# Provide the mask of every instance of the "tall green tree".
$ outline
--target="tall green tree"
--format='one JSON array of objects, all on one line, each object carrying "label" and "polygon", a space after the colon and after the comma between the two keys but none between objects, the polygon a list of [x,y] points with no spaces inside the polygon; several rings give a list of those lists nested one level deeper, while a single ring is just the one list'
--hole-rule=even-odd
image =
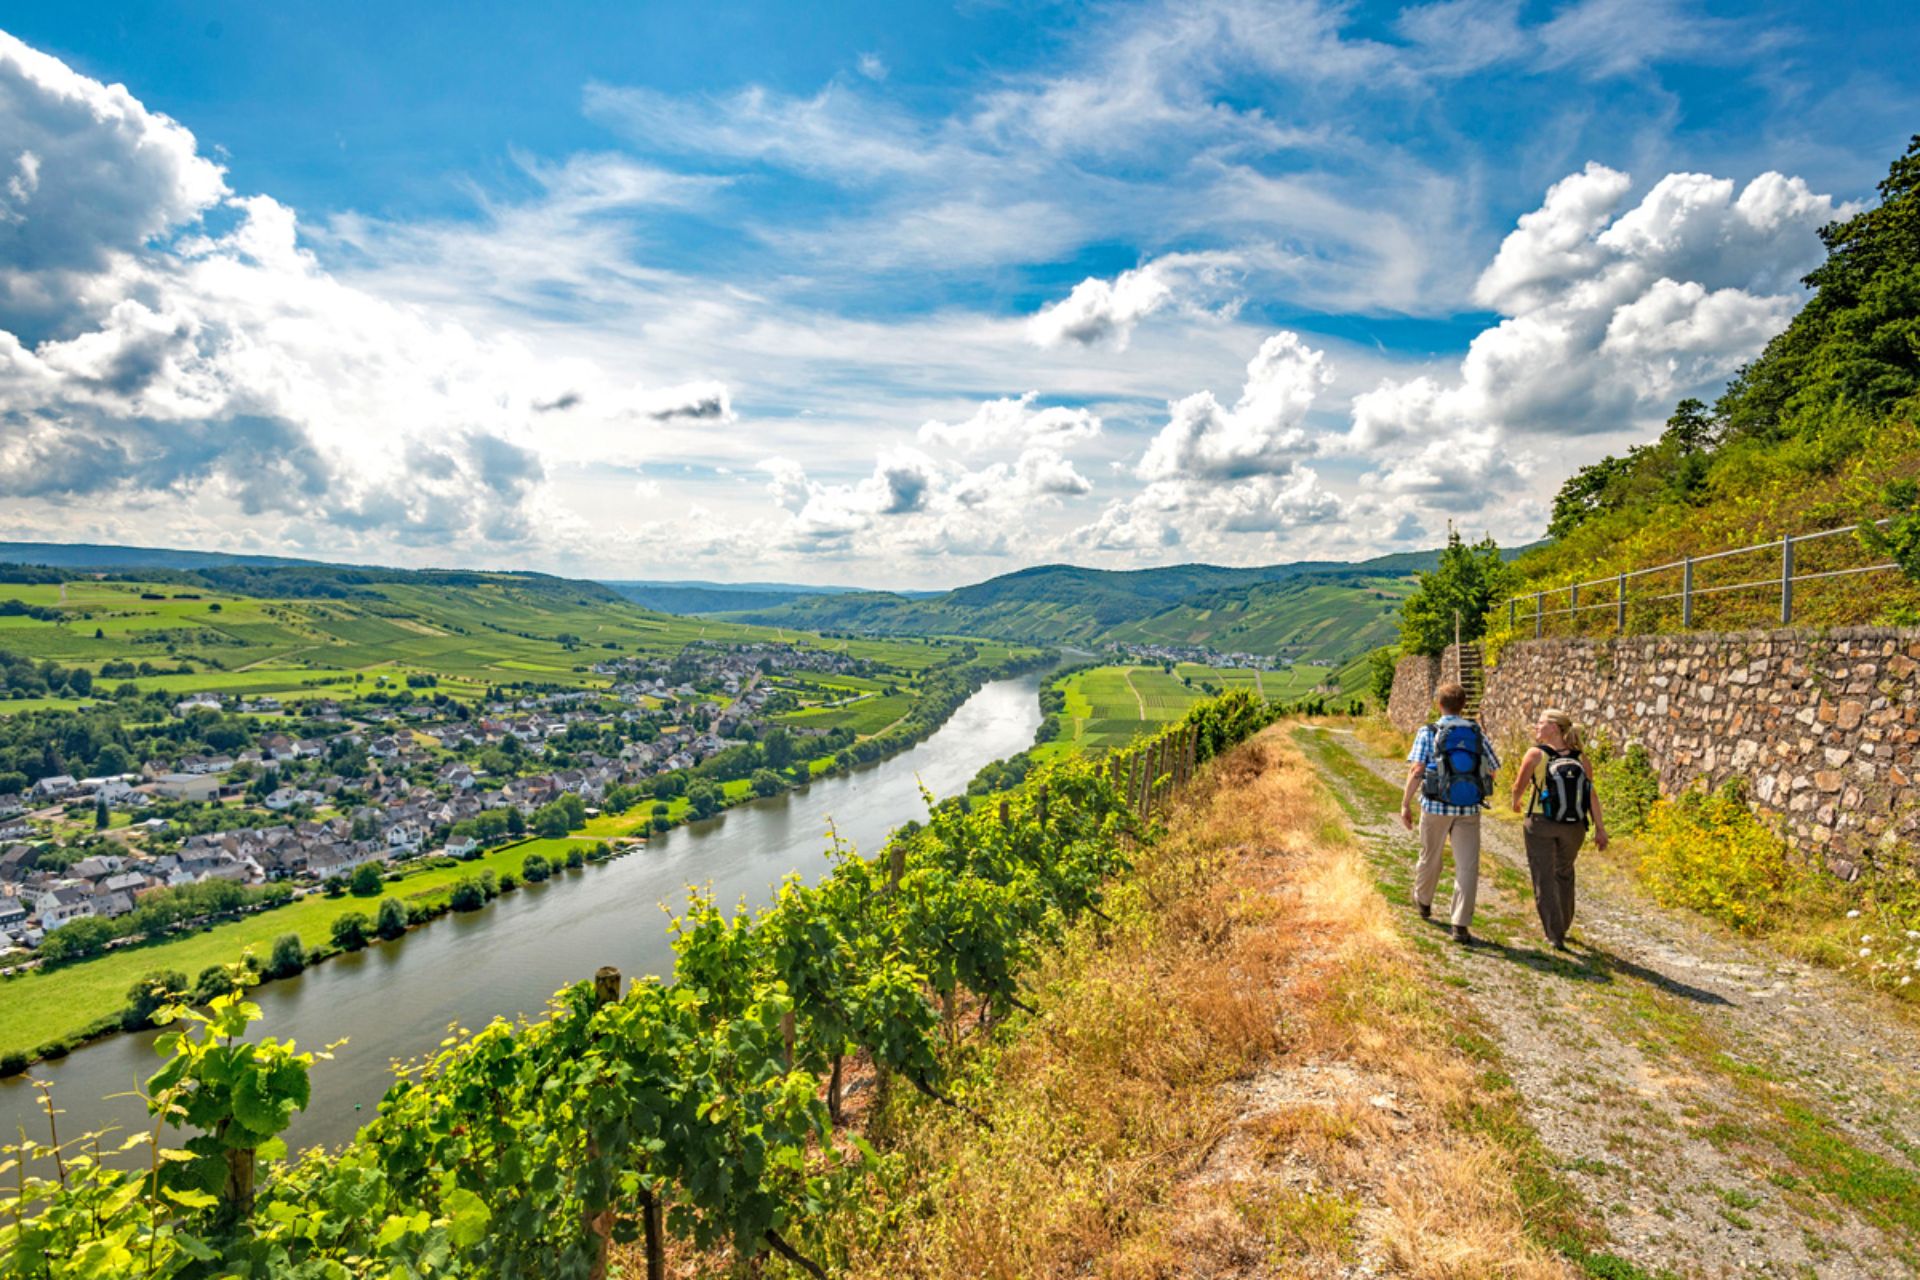
[{"label": "tall green tree", "polygon": [[1467,545],[1452,526],[1436,569],[1419,575],[1418,586],[1402,607],[1401,650],[1407,653],[1435,656],[1455,640],[1456,631],[1464,642],[1478,641],[1485,633],[1488,613],[1511,593],[1516,579],[1491,536]]}]

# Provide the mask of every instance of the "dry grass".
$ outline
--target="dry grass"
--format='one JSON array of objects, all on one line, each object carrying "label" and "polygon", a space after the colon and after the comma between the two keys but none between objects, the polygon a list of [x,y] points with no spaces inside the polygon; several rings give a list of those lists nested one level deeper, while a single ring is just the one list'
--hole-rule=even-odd
[{"label": "dry grass", "polygon": [[891,1187],[869,1215],[848,1223],[836,1249],[848,1274],[877,1280],[1097,1276],[1119,1280],[1386,1273],[1416,1277],[1550,1277],[1568,1272],[1528,1235],[1512,1154],[1476,1122],[1482,1066],[1453,1046],[1456,1026],[1414,949],[1396,930],[1342,818],[1284,732],[1272,731],[1215,763],[1109,906],[1115,923],[1081,930],[1036,982],[1041,1016],[978,1054],[968,1093],[993,1119],[991,1132],[903,1098],[889,1117]]}]

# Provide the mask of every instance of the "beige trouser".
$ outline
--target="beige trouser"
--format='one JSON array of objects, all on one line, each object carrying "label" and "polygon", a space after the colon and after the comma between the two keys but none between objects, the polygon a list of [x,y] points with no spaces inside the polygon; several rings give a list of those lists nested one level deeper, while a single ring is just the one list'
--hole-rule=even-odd
[{"label": "beige trouser", "polygon": [[1535,815],[1526,818],[1523,829],[1525,846],[1538,913],[1547,939],[1556,943],[1564,939],[1574,916],[1575,902],[1575,864],[1586,834],[1586,824],[1557,822]]},{"label": "beige trouser", "polygon": [[1420,822],[1420,855],[1416,866],[1414,895],[1417,905],[1427,906],[1432,903],[1440,875],[1444,848],[1451,842],[1455,870],[1450,922],[1459,928],[1471,925],[1476,902],[1481,838],[1480,816],[1446,816],[1422,812]]}]

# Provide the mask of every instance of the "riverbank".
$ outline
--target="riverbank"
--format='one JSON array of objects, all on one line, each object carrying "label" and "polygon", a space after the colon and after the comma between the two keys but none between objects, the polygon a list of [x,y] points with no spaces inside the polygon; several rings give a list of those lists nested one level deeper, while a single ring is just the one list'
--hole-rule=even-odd
[{"label": "riverbank", "polygon": [[[830,830],[859,849],[876,850],[900,823],[926,816],[921,786],[938,795],[958,794],[983,764],[1028,746],[1039,721],[1036,676],[991,682],[964,705],[934,737],[878,763],[816,779],[811,786],[734,806],[723,819],[693,822],[651,839],[645,851],[507,893],[476,911],[450,913],[399,940],[341,954],[295,978],[265,983],[251,993],[276,1033],[312,1047],[351,1037],[316,1081],[314,1102],[288,1139],[295,1144],[342,1141],[392,1082],[392,1062],[432,1049],[451,1023],[478,1027],[494,1016],[540,1016],[554,990],[611,963],[630,973],[669,973],[673,960],[661,904],[677,902],[689,885],[709,885],[720,902],[762,904],[789,873],[812,881],[829,868]],[[50,1082],[63,1110],[62,1133],[142,1125],[138,1101],[102,1102],[144,1080],[157,1065],[151,1031],[106,1036],[0,1084],[0,1132],[46,1132],[30,1081]],[[580,832],[595,841],[614,833],[604,817]],[[370,899],[338,899],[337,909],[369,911]],[[519,858],[539,845],[510,850],[506,868],[518,873]]]},{"label": "riverbank", "polygon": [[[300,937],[308,968],[347,951],[334,942],[331,929],[339,917],[355,911],[375,918],[385,898],[397,898],[408,911],[410,931],[448,911],[453,888],[460,880],[491,873],[500,884],[509,876],[520,882],[525,859],[537,852],[550,859],[576,845],[584,851],[604,842],[653,835],[761,798],[748,778],[722,781],[720,807],[710,815],[695,815],[685,794],[666,799],[667,812],[654,816],[645,800],[625,815],[603,815],[565,839],[522,841],[492,849],[476,860],[406,872],[377,896],[330,898],[316,892],[275,908],[181,935],[172,935],[59,966],[34,970],[0,982],[0,1076],[16,1074],[36,1062],[58,1058],[87,1043],[122,1032],[121,1017],[134,983],[154,972],[179,972],[191,983],[205,968],[237,963],[250,953],[261,970],[276,939],[291,933]],[[987,683],[1051,665],[1055,655],[1041,653],[992,663],[964,662],[930,683],[912,714],[880,733],[808,762],[809,778],[805,784],[782,777],[783,791],[840,775],[908,750],[944,726],[963,703]]]}]

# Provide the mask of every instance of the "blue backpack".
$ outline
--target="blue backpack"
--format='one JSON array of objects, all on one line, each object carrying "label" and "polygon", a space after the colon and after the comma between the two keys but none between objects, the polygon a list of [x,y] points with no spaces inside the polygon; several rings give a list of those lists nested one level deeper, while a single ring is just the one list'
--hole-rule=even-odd
[{"label": "blue backpack", "polygon": [[1485,753],[1483,732],[1475,722],[1465,721],[1451,724],[1436,723],[1429,727],[1433,742],[1432,758],[1426,769],[1423,781],[1423,794],[1428,801],[1457,807],[1476,807],[1484,804],[1491,789],[1491,780],[1485,772]]}]

